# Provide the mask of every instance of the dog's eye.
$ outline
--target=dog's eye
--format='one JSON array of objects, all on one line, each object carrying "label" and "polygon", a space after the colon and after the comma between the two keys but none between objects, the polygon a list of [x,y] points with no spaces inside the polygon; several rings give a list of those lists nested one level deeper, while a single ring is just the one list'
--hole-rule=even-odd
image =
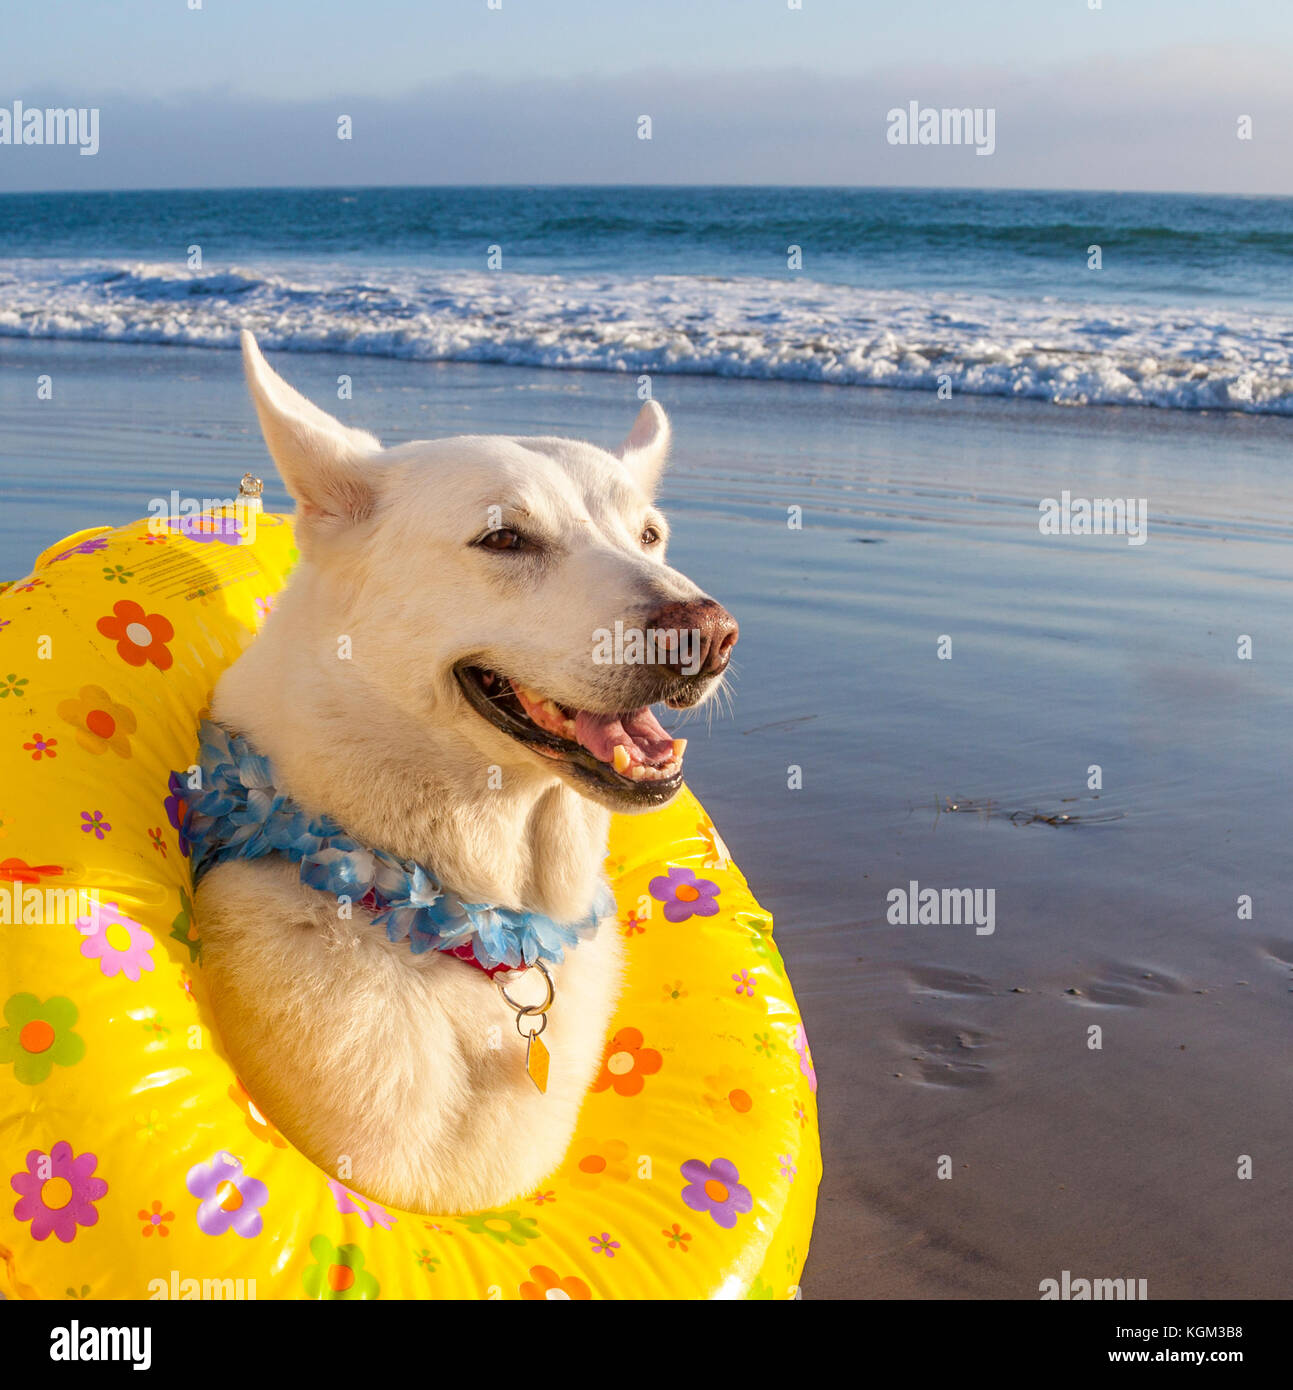
[{"label": "dog's eye", "polygon": [[647,526],[643,531],[640,538],[641,544],[647,546],[651,546],[657,544],[661,538],[658,530],[653,526]]},{"label": "dog's eye", "polygon": [[492,551],[499,552],[508,551],[515,552],[535,549],[534,544],[513,529],[503,528],[491,532],[480,538],[476,543],[479,547]]}]

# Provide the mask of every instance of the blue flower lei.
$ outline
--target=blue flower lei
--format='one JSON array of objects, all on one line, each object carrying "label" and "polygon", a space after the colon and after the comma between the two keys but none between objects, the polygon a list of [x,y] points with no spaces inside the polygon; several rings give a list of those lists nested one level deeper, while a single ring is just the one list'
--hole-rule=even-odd
[{"label": "blue flower lei", "polygon": [[256,859],[275,853],[299,864],[302,884],[357,903],[369,896],[375,906],[374,921],[383,925],[390,942],[408,941],[415,956],[431,949],[461,953],[465,946],[484,968],[531,966],[538,960],[561,962],[564,949],[593,934],[599,919],[614,911],[614,897],[603,881],[589,915],[575,923],[558,923],[543,914],[466,901],[442,885],[424,865],[360,844],[328,816],[311,817],[276,786],[273,765],[245,739],[206,719],[200,727],[200,788],[190,789],[187,771],[171,775],[171,790],[187,809],[181,830],[191,844],[194,883],[215,865],[239,858]]}]

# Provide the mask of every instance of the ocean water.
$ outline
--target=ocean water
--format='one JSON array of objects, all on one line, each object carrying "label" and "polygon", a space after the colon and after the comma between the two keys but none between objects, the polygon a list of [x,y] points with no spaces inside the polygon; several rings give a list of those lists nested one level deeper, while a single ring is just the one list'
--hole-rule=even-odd
[{"label": "ocean water", "polygon": [[[278,369],[312,400],[390,443],[465,432],[552,433],[614,445],[638,410],[633,372],[653,372],[677,440],[661,500],[674,525],[670,559],[739,616],[734,709],[687,720],[688,775],[775,921],[820,1069],[826,1184],[805,1287],[810,1296],[1035,1296],[1039,1277],[1063,1270],[1146,1276],[1153,1297],[1263,1296],[1289,1282],[1289,1240],[1278,1220],[1287,1124],[1270,1082],[1293,1066],[1287,1019],[1293,964],[1286,745],[1293,704],[1287,613],[1293,569],[1289,201],[1017,194],[633,189],[352,191],[0,197],[0,577],[23,575],[37,552],[72,529],[142,516],[155,496],[227,496],[247,468],[265,477],[267,504],[285,508],[232,349],[238,326],[255,327]],[[1150,539],[1040,535],[1037,500],[1061,491],[1148,499]],[[887,893],[910,883],[991,887],[996,931],[890,925]],[[1259,1157],[1253,1189],[1232,1179],[1236,1146]],[[956,1182],[929,1182],[930,1153],[956,1154]],[[788,244],[803,246],[804,271],[784,269]],[[1106,1051],[1087,1047],[1093,1021],[1107,1029]],[[488,245],[503,246],[503,270],[484,269]],[[353,377],[353,399],[336,399],[338,373]],[[204,247],[201,272],[183,265],[191,244]],[[1257,904],[1252,921],[1235,915],[1238,894]],[[1237,659],[1238,635],[1251,635],[1255,659]],[[1106,268],[1085,270],[1093,241]]]},{"label": "ocean water", "polygon": [[[852,189],[633,188],[236,190],[0,195],[0,337],[232,348],[239,328],[252,327],[267,349],[629,373],[710,375],[1026,398],[1073,406],[1114,404],[1293,415],[1293,199],[1177,195]],[[1089,269],[1090,247],[1099,247],[1101,267]],[[190,266],[190,247],[201,247],[201,267]]]}]

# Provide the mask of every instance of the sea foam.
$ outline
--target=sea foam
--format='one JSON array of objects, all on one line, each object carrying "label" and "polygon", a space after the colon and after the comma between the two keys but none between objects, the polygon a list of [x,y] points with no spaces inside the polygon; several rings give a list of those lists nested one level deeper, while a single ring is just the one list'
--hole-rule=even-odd
[{"label": "sea foam", "polygon": [[268,351],[328,352],[646,374],[682,373],[1020,397],[1071,405],[1130,405],[1293,414],[1293,316],[1274,311],[1080,303],[1002,295],[878,290],[809,280],[686,275],[524,274],[298,261],[189,271],[170,264],[29,259],[0,260],[0,336],[233,348],[240,328],[252,328]]}]

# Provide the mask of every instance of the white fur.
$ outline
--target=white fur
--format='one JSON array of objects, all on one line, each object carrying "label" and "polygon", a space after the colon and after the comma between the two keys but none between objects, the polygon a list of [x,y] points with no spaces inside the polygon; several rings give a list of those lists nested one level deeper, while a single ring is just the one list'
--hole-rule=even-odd
[{"label": "white fur", "polygon": [[[243,334],[247,378],[269,449],[295,500],[301,561],[260,636],[218,683],[212,716],[249,739],[275,763],[282,787],[310,812],[331,814],[362,841],[423,862],[463,896],[575,920],[589,911],[604,859],[610,812],[554,766],[493,727],[466,703],[451,673],[461,659],[497,668],[564,703],[583,708],[625,708],[635,672],[589,663],[591,632],[703,594],[641,541],[644,525],[665,528],[650,499],[668,451],[669,425],[660,406],[648,402],[617,455],[575,440],[471,436],[382,448],[372,436],[344,427],[285,385]],[[228,863],[207,875],[197,892],[207,978],[222,1039],[259,1108],[313,1161],[378,1200],[415,1211],[448,1213],[497,1205],[533,1189],[564,1157],[582,1099],[597,1070],[622,971],[619,935],[609,922],[553,969],[557,996],[544,1039],[553,1057],[546,1096],[529,1082],[515,1016],[483,973],[455,959],[390,943],[361,908],[345,921],[333,898],[301,886],[296,866],[277,860]],[[516,519],[545,538],[549,556],[540,567],[483,552],[470,542]],[[537,982],[512,975],[508,992],[538,999]]]}]

